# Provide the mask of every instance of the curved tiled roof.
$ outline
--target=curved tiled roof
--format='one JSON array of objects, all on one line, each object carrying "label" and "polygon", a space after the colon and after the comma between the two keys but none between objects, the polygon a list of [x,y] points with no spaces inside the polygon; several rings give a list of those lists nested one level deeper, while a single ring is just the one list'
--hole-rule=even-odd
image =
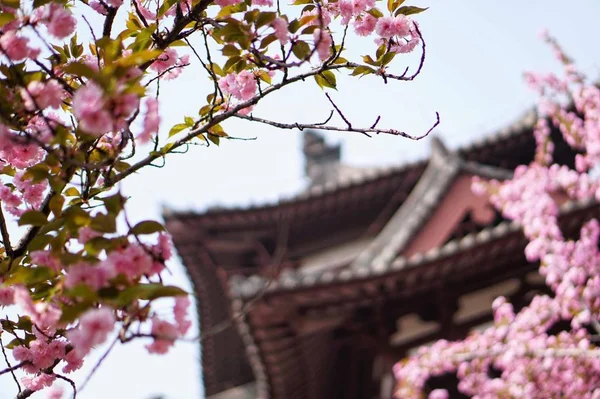
[{"label": "curved tiled roof", "polygon": [[[418,267],[423,264],[439,260],[518,231],[522,228],[518,223],[506,221],[497,226],[487,228],[477,233],[470,234],[459,240],[453,240],[443,246],[431,250],[425,253],[419,253],[407,258],[400,256],[387,263],[373,263],[367,267],[359,268],[346,268],[342,270],[306,273],[301,270],[284,273],[276,280],[270,281],[266,293],[282,291],[289,291],[352,281],[359,281],[407,269]],[[245,278],[233,275],[230,279],[230,294],[234,297],[242,300],[254,297],[257,293],[262,291],[267,283],[267,279],[259,276],[252,276]],[[593,199],[579,201],[570,201],[562,205],[560,209],[561,214],[564,215],[599,204]]]}]

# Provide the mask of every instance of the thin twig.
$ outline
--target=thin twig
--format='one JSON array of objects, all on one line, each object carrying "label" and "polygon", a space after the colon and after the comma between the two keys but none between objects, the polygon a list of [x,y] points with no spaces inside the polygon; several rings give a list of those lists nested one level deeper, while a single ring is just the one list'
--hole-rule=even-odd
[{"label": "thin twig", "polygon": [[71,379],[65,376],[58,374],[53,374],[59,379],[61,379],[68,382],[71,386],[73,391],[73,395],[72,398],[75,399],[76,399],[77,395],[77,388],[75,382]]},{"label": "thin twig", "polygon": [[0,201],[0,230],[6,254],[8,257],[12,257],[13,251],[11,243],[10,238],[9,232],[7,228],[6,221],[2,208],[2,201]]},{"label": "thin twig", "polygon": [[117,335],[113,341],[104,353],[100,358],[96,364],[86,378],[80,385],[79,391],[81,392],[86,386],[92,377],[96,372],[99,368],[102,363],[107,357],[114,347],[115,345],[119,340],[119,336]]},{"label": "thin twig", "polygon": [[440,123],[440,117],[438,112],[436,112],[436,122],[422,135],[417,136],[411,135],[405,132],[394,129],[385,129],[369,127],[370,128],[344,127],[322,125],[311,123],[304,124],[298,123],[283,123],[252,116],[254,115],[244,115],[236,114],[235,117],[246,120],[265,124],[284,129],[298,129],[302,130],[307,129],[316,129],[343,132],[353,132],[365,134],[370,137],[370,133],[377,134],[384,134],[404,137],[413,140],[419,140],[429,135]]},{"label": "thin twig", "polygon": [[5,361],[8,367],[13,379],[17,385],[19,394],[23,393],[22,392],[22,389],[14,371],[16,366],[12,366],[9,360],[1,337],[0,338],[0,347]]},{"label": "thin twig", "polygon": [[[325,95],[338,114],[343,120],[347,125],[348,129],[352,130],[352,125],[348,119],[345,116],[340,109],[331,98],[329,94],[327,93],[325,93]],[[366,135],[370,137],[368,134]]]},{"label": "thin twig", "polygon": [[5,368],[7,369],[1,370],[0,371],[0,375],[10,372],[14,372],[13,371],[18,369],[27,364],[30,362],[24,361],[12,366]]}]

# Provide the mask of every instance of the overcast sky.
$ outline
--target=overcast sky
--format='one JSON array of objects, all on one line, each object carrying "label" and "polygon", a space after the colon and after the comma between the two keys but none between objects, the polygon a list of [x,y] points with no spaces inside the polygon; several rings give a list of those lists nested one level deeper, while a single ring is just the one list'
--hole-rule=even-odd
[{"label": "overcast sky", "polygon": [[[406,4],[432,7],[418,18],[427,44],[427,59],[422,74],[413,83],[395,82],[384,85],[380,79],[369,77],[358,80],[338,77],[339,90],[330,94],[355,125],[370,125],[379,114],[382,118],[379,126],[400,129],[418,134],[425,131],[432,122],[436,111],[440,113],[442,121],[435,134],[453,148],[494,132],[512,122],[533,105],[535,98],[521,81],[524,70],[548,71],[558,69],[551,52],[537,36],[544,27],[557,37],[583,70],[593,77],[600,77],[600,54],[598,50],[600,3],[596,1],[520,0],[489,1],[465,0],[410,0]],[[242,137],[257,137],[257,141],[226,141],[219,147],[194,147],[185,155],[173,155],[162,169],[149,168],[125,182],[124,191],[133,198],[128,203],[129,217],[134,220],[160,218],[162,205],[176,210],[193,209],[201,211],[212,205],[242,206],[270,202],[294,194],[305,185],[299,133],[291,131],[281,131],[262,125],[237,121],[224,125],[229,134]],[[199,350],[197,345],[179,342],[168,356],[147,355],[140,340],[114,350],[78,398],[85,399],[117,398],[148,399],[156,394],[171,399],[202,398]],[[329,142],[343,142],[343,161],[349,164],[366,166],[396,164],[427,155],[430,139],[414,142],[395,137],[367,137],[345,133],[327,134]],[[253,114],[286,122],[316,122],[329,114],[329,105],[321,90],[311,81],[303,85],[295,85],[260,103]],[[184,115],[196,116],[209,87],[200,68],[189,67],[178,80],[161,85],[161,110],[165,126],[181,122]],[[0,398],[11,397],[16,389],[9,375],[0,376]],[[173,261],[173,281],[187,288],[191,287],[181,265]],[[89,366],[74,377],[80,382],[89,371]],[[360,50],[366,48],[365,43],[359,43]]]}]

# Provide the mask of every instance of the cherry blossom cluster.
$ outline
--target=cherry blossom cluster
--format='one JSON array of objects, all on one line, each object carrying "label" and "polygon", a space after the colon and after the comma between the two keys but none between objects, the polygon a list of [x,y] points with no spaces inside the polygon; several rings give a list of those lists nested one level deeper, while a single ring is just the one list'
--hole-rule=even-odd
[{"label": "cherry blossom cluster", "polygon": [[[598,247],[600,236],[600,223],[593,218],[583,224],[576,239],[565,236],[560,225],[561,205],[568,201],[600,200],[600,188],[597,177],[587,172],[598,163],[598,145],[600,138],[600,92],[597,86],[586,82],[553,39],[546,37],[565,66],[566,78],[562,79],[552,74],[526,74],[526,81],[543,96],[540,102],[540,118],[534,129],[537,148],[534,163],[517,167],[512,179],[503,182],[475,180],[473,186],[475,193],[489,195],[490,200],[502,213],[505,218],[519,222],[529,242],[525,250],[527,261],[540,263],[540,272],[553,292],[553,296],[537,295],[527,307],[515,314],[512,305],[501,297],[494,302],[494,325],[482,332],[474,332],[461,342],[439,341],[429,347],[421,347],[418,354],[394,366],[398,382],[397,398],[419,398],[424,396],[427,380],[432,376],[455,373],[459,380],[458,390],[475,398],[545,398],[556,397],[579,398],[600,398],[600,351],[593,343],[600,331],[600,253]],[[565,141],[578,152],[575,169],[553,163],[552,153],[554,148],[550,135],[552,126],[560,131]],[[443,399],[450,395],[443,388],[429,391],[429,398]],[[556,333],[551,329],[560,322],[570,322],[570,329]],[[572,98],[572,102],[561,102],[561,98]]]},{"label": "cherry blossom cluster", "polygon": [[[18,396],[23,399],[44,388],[55,399],[64,393],[55,380],[67,381],[76,389],[75,373],[95,349],[111,340],[126,343],[134,339],[143,339],[150,354],[164,354],[187,334],[191,325],[188,293],[179,287],[166,285],[162,277],[173,254],[172,243],[162,224],[148,219],[131,224],[126,212],[128,198],[121,194],[118,183],[148,166],[161,166],[171,154],[186,152],[192,144],[208,145],[230,137],[221,126],[233,117],[248,117],[262,99],[289,85],[313,80],[323,89],[336,88],[336,76],[343,72],[356,76],[372,75],[382,80],[413,80],[425,62],[424,42],[414,16],[426,10],[401,1],[361,0],[321,1],[296,0],[285,14],[272,0],[178,0],[142,0],[39,1],[11,0],[0,4],[0,308],[9,307],[18,315],[1,320],[0,342],[8,364],[0,372],[21,380]],[[198,113],[165,130],[160,98],[161,86],[187,72],[195,74],[194,98],[198,98]],[[355,62],[344,58],[348,42],[346,32],[371,37],[374,51]],[[418,68],[411,75],[392,73],[392,62],[398,54],[413,51],[420,43],[423,50]],[[382,129],[374,125],[367,129],[329,127],[336,130],[411,136],[397,129]],[[169,315],[156,312],[156,301],[170,299],[175,303]],[[334,20],[341,22],[347,32],[331,28]],[[208,89],[205,99],[196,91]]]}]

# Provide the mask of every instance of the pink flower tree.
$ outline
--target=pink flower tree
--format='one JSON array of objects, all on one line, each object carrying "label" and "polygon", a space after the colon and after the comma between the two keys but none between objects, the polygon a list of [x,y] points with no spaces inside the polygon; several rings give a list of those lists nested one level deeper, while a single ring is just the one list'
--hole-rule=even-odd
[{"label": "pink flower tree", "polygon": [[[531,165],[517,167],[512,180],[503,183],[475,181],[473,187],[476,192],[489,194],[492,202],[507,218],[519,222],[529,243],[525,250],[528,261],[540,263],[540,272],[554,295],[539,295],[517,314],[505,298],[497,298],[493,305],[494,325],[483,332],[475,332],[460,342],[439,341],[428,347],[420,348],[416,355],[397,364],[394,369],[398,383],[396,393],[397,398],[423,398],[442,399],[450,397],[448,391],[439,388],[429,392],[425,386],[429,378],[456,372],[459,392],[477,398],[600,398],[600,349],[596,346],[600,332],[600,253],[598,249],[600,224],[595,218],[582,225],[578,239],[564,237],[559,226],[559,200],[567,197],[569,201],[599,201],[600,197],[597,169],[600,159],[600,91],[597,85],[589,83],[550,36],[545,37],[564,66],[564,78],[551,74],[528,73],[525,80],[540,94],[539,119],[534,132],[537,144],[536,159]],[[554,146],[550,139],[550,123],[559,129],[564,139],[577,153],[574,169],[552,163],[552,154]],[[561,322],[571,327],[557,334],[552,333],[551,328]]]},{"label": "pink flower tree", "polygon": [[[225,123],[233,117],[288,129],[309,128],[416,138],[400,130],[373,125],[362,127],[352,124],[326,92],[333,109],[327,120],[288,124],[254,115],[253,107],[274,93],[291,85],[315,83],[326,91],[336,88],[336,77],[343,73],[359,78],[368,75],[384,82],[413,80],[419,73],[425,59],[425,43],[414,17],[425,9],[403,4],[405,0],[298,0],[282,6],[270,0],[83,0],[5,0],[0,4],[0,297],[0,308],[7,314],[0,322],[0,346],[7,365],[0,374],[13,374],[17,398],[25,398],[47,387],[50,397],[59,398],[63,391],[53,383],[58,379],[69,382],[76,397],[77,385],[69,374],[78,369],[99,345],[110,342],[109,351],[117,344],[141,338],[150,354],[164,354],[190,331],[188,292],[163,283],[162,276],[173,253],[169,236],[159,222],[148,220],[130,224],[126,216],[127,198],[120,193],[118,184],[129,176],[195,144],[216,144],[229,138]],[[166,84],[187,69],[206,82],[206,98],[198,97],[198,116],[169,127],[161,126],[159,83]],[[352,36],[371,37],[372,52],[353,61],[346,50]],[[421,51],[420,63],[409,69],[400,55],[416,49]],[[155,304],[158,299],[174,301],[171,314],[159,313]],[[345,123],[338,125],[331,122],[335,114]],[[440,122],[436,113],[432,129]],[[590,237],[597,233],[590,225]]]}]

